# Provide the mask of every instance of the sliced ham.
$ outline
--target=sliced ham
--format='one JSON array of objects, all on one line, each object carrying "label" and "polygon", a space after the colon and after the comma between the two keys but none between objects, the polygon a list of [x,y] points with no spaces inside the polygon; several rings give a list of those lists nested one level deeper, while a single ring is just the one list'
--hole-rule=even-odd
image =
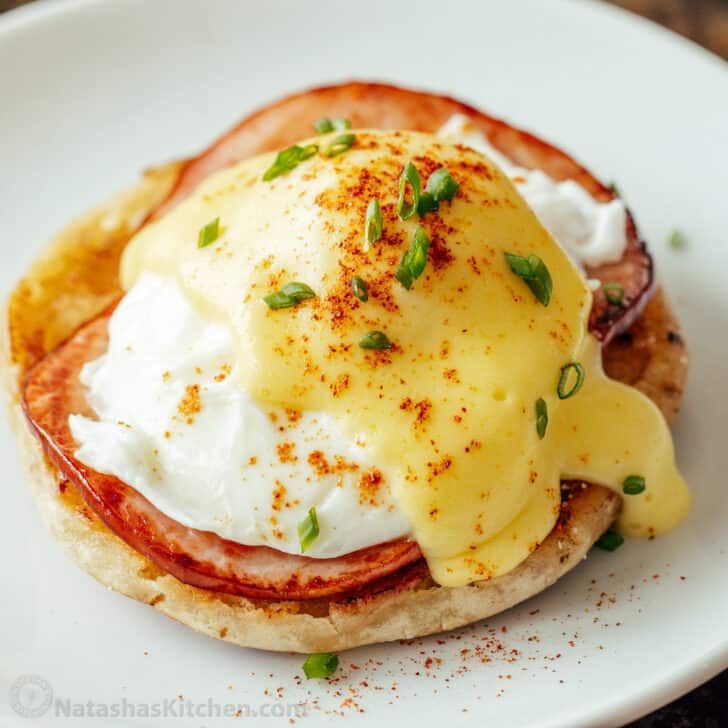
[{"label": "sliced ham", "polygon": [[[314,121],[321,117],[344,117],[350,119],[355,128],[403,129],[428,132],[435,132],[455,113],[466,114],[496,148],[521,167],[541,169],[555,180],[573,179],[599,201],[608,201],[616,195],[586,169],[562,151],[527,132],[520,130],[449,97],[413,91],[382,84],[353,82],[311,90],[282,99],[248,116],[199,155],[186,163],[170,196],[152,215],[151,219],[158,218],[187,196],[211,173],[248,157],[289,146],[300,140],[314,135]],[[624,289],[623,303],[619,305],[610,304],[601,290],[595,293],[589,328],[605,344],[616,335],[626,330],[638,317],[652,293],[654,276],[652,259],[640,237],[632,216],[627,214],[627,249],[619,262],[586,269],[588,276],[605,284],[618,282]]]},{"label": "sliced ham", "polygon": [[305,600],[328,597],[356,591],[385,578],[422,557],[416,542],[402,540],[373,546],[339,558],[317,559],[283,553],[267,547],[249,547],[224,539],[213,533],[186,527],[161,512],[132,487],[112,476],[101,474],[79,462],[73,455],[76,448],[68,423],[69,415],[75,413],[91,415],[79,377],[83,364],[101,355],[108,345],[107,326],[111,311],[84,326],[67,342],[48,355],[29,373],[24,390],[23,404],[28,418],[50,458],[66,478],[74,484],[91,508],[113,532],[164,570],[186,583],[206,589],[257,598]]}]

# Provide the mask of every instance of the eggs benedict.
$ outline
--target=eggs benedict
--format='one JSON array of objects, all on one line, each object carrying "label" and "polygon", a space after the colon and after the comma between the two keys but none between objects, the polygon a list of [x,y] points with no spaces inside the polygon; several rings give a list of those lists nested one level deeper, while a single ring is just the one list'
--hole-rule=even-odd
[{"label": "eggs benedict", "polygon": [[[255,647],[318,652],[449,629],[496,612],[538,591],[574,565],[616,518],[614,537],[654,537],[677,525],[689,508],[689,491],[676,467],[666,415],[675,412],[681,381],[655,395],[654,367],[668,359],[685,367],[684,347],[663,298],[654,295],[651,260],[623,203],[557,149],[450,100],[379,86],[350,84],[293,97],[255,115],[195,160],[164,170],[138,194],[112,207],[120,222],[99,247],[115,263],[108,279],[74,290],[63,280],[64,295],[77,300],[80,328],[73,336],[67,321],[43,322],[40,353],[21,305],[40,290],[46,309],[58,279],[41,265],[10,302],[10,351],[18,378],[17,399],[35,436],[53,463],[43,471],[54,484],[43,496],[67,539],[98,544],[96,554],[80,556],[98,578],[208,633]],[[76,230],[50,255],[91,280],[91,254],[67,262]],[[82,231],[103,229],[110,210],[81,224]],[[603,361],[621,374],[619,382],[604,373]],[[636,357],[634,340],[647,342]]]}]

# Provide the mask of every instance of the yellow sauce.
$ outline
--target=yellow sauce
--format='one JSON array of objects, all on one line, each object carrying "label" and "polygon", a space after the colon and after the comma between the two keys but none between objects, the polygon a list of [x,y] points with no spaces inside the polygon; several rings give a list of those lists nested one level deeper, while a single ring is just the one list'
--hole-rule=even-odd
[{"label": "yellow sauce", "polygon": [[[259,401],[332,413],[353,437],[362,432],[438,583],[452,587],[505,573],[524,560],[554,527],[560,508],[560,478],[576,477],[620,491],[625,476],[642,474],[648,486],[640,495],[625,496],[619,527],[625,534],[656,535],[678,524],[689,508],[689,492],[675,466],[671,434],[658,409],[640,393],[604,376],[598,344],[586,330],[592,296],[579,272],[525,204],[508,179],[481,154],[420,133],[359,131],[353,149],[332,159],[317,155],[270,183],[261,180],[274,155],[251,159],[216,174],[166,217],[143,230],[125,250],[121,278],[128,289],[145,269],[176,277],[183,291],[206,315],[230,326],[237,343],[239,385]],[[403,221],[395,214],[399,175],[410,159],[418,166],[423,186],[432,170],[444,165],[460,184],[458,195],[437,212]],[[506,264],[505,253],[540,256],[553,278],[553,296],[546,308]],[[432,243],[426,270],[408,292],[393,275],[420,221]],[[307,283],[318,295],[294,308],[270,310],[261,298],[293,280]],[[586,372],[584,386],[574,397],[560,401],[556,392],[561,366],[580,361]],[[367,204],[376,196],[384,217],[384,237],[367,249],[363,232]],[[395,345],[392,350],[366,351],[357,342],[371,330],[383,330]],[[197,248],[197,231],[219,215],[221,237],[207,248]],[[548,404],[549,425],[542,441],[536,433],[535,403],[540,397]],[[368,282],[369,300],[363,304],[352,294],[351,279],[355,274]]]}]

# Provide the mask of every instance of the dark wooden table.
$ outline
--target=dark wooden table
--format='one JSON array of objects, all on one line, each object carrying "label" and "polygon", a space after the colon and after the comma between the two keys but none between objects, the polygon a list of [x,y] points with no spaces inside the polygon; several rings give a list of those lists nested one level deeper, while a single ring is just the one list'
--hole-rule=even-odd
[{"label": "dark wooden table", "polygon": [[[728,60],[728,0],[607,0],[613,3],[664,25],[688,37]],[[632,724],[627,728],[726,728],[728,724],[728,669],[717,677],[691,693],[660,710]],[[33,0],[0,0],[0,13],[25,4]]]}]

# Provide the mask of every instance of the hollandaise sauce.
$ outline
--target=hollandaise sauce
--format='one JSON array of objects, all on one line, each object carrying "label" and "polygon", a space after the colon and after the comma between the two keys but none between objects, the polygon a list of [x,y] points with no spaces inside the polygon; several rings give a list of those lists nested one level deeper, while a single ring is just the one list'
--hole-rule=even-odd
[{"label": "hollandaise sauce", "polygon": [[[326,413],[352,438],[365,441],[397,506],[403,513],[437,583],[453,587],[506,573],[526,558],[551,531],[560,511],[560,480],[571,477],[606,486],[623,496],[619,530],[626,535],[655,536],[678,524],[689,507],[689,492],[675,465],[671,434],[659,410],[640,392],[604,376],[599,345],[587,330],[592,297],[584,276],[547,231],[500,168],[480,152],[426,134],[361,130],[326,134],[300,143],[298,152],[257,157],[216,173],[166,216],[142,230],[127,247],[122,264],[122,282],[129,290],[145,272],[174,279],[186,298],[206,320],[225,326],[233,337],[237,385],[258,403]],[[367,526],[354,522],[337,525],[356,530]]]}]

